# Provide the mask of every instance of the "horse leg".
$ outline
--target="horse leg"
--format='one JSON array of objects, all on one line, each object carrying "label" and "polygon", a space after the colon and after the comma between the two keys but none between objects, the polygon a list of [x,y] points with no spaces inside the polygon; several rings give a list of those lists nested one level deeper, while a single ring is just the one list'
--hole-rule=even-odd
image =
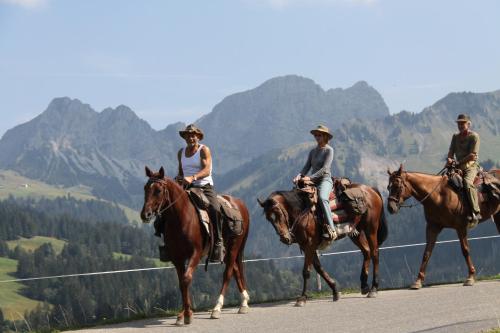
[{"label": "horse leg", "polygon": [[416,280],[410,287],[410,289],[420,289],[425,278],[425,273],[426,267],[431,256],[438,234],[441,232],[442,228],[441,226],[437,226],[431,223],[427,223],[426,228],[426,245],[423,256],[418,276]]},{"label": "horse leg", "polygon": [[471,259],[470,254],[469,246],[467,238],[467,232],[466,228],[459,228],[461,229],[457,229],[457,234],[459,238],[463,256],[464,256],[466,262],[468,267],[469,273],[468,277],[464,283],[463,285],[466,286],[470,286],[474,285],[475,281],[475,275],[476,271]]},{"label": "horse leg", "polygon": [[225,263],[226,267],[223,276],[223,282],[219,297],[217,302],[211,313],[211,319],[220,319],[221,312],[224,302],[224,296],[227,289],[229,283],[233,275],[234,268],[237,255],[235,250],[229,247],[230,251],[225,257]]},{"label": "horse leg", "polygon": [[241,314],[245,314],[249,312],[249,308],[248,303],[250,299],[249,295],[247,291],[246,283],[244,273],[244,269],[242,259],[239,255],[233,267],[234,271],[234,275],[238,288],[240,292],[241,302],[240,307],[238,313]]},{"label": "horse leg", "polygon": [[304,260],[303,273],[302,271],[303,279],[303,288],[301,296],[297,299],[295,306],[300,307],[305,306],[305,305],[307,298],[307,282],[310,277],[310,273],[312,262],[313,255],[312,254],[313,251],[310,249],[306,249],[304,252],[305,256]]},{"label": "horse leg", "polygon": [[370,291],[367,296],[369,298],[373,298],[377,296],[378,287],[379,283],[378,279],[379,267],[379,252],[377,236],[377,230],[368,230],[369,234],[367,238],[370,249],[370,255],[372,260],[373,268],[372,286]]},{"label": "horse leg", "polygon": [[351,238],[352,242],[361,250],[363,257],[363,262],[361,270],[360,278],[361,284],[361,294],[363,295],[367,294],[370,290],[368,283],[367,284],[368,279],[368,275],[370,260],[370,251],[368,243],[364,232],[361,232],[358,237]]},{"label": "horse leg", "polygon": [[494,214],[494,219],[497,229],[497,230],[500,235],[500,212],[495,215]]},{"label": "horse leg", "polygon": [[333,296],[333,301],[338,301],[340,297],[340,295],[338,291],[337,290],[335,281],[333,280],[323,268],[321,264],[318,256],[316,252],[314,254],[313,260],[313,264],[315,269],[320,276],[324,279],[332,290]]},{"label": "horse leg", "polygon": [[183,301],[183,310],[179,314],[177,318],[176,325],[180,326],[184,324],[191,324],[193,315],[191,300],[189,290],[192,280],[192,276],[199,262],[200,258],[200,254],[195,252],[191,257],[188,262],[187,267],[184,267],[182,264],[176,265],[177,272],[182,295]]}]

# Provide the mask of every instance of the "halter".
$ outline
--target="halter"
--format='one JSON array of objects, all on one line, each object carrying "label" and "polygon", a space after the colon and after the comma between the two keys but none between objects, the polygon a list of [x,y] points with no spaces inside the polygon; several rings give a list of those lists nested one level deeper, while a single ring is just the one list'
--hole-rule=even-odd
[{"label": "halter", "polygon": [[[157,209],[154,213],[156,218],[157,217],[161,217],[162,214],[176,203],[181,197],[182,196],[178,196],[173,202],[170,199],[170,194],[167,187],[168,183],[163,177],[163,179],[157,178],[151,178],[147,181],[149,182],[145,185],[149,185],[153,183],[158,183],[162,185],[162,187],[164,195]],[[171,202],[165,208],[161,209],[165,202]]]},{"label": "halter", "polygon": [[[442,177],[435,187],[420,200],[417,199],[417,203],[416,204],[404,205],[400,203],[401,199],[401,195],[403,191],[403,187],[404,187],[408,188],[405,180],[403,180],[402,176],[397,176],[395,177],[400,179],[402,184],[401,185],[397,190],[396,194],[394,195],[390,195],[388,198],[389,201],[391,201],[395,202],[399,209],[400,208],[410,208],[414,207],[419,204],[422,204],[425,200],[429,198],[431,194],[435,192],[445,178],[443,172],[447,168],[445,167],[436,175],[442,175]],[[389,191],[391,187],[391,183],[390,182],[388,188]]]},{"label": "halter", "polygon": [[283,216],[284,216],[288,231],[293,240],[294,239],[295,239],[294,231],[297,225],[297,222],[303,218],[309,211],[309,208],[304,209],[294,220],[291,226],[290,227],[289,220],[289,216],[287,212],[282,206],[281,204],[273,199],[272,199],[274,203],[271,207],[272,208],[277,208]]}]

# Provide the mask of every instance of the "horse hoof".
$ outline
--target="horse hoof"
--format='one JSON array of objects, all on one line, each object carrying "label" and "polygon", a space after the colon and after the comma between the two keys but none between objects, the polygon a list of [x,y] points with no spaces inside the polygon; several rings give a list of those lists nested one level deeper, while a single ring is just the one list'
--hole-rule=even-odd
[{"label": "horse hoof", "polygon": [[177,326],[183,326],[184,324],[184,318],[182,317],[178,317],[175,324]]},{"label": "horse hoof", "polygon": [[369,286],[365,286],[367,287],[363,287],[361,290],[361,294],[364,295],[368,294],[370,291],[370,290]]},{"label": "horse hoof", "polygon": [[340,298],[340,293],[338,291],[334,291],[336,292],[333,292],[333,301],[335,302],[339,300]]},{"label": "horse hoof", "polygon": [[295,304],[295,307],[304,307],[306,302],[302,300],[298,300]]},{"label": "horse hoof", "polygon": [[238,314],[247,314],[249,311],[249,306],[241,306],[239,309]]},{"label": "horse hoof", "polygon": [[192,316],[185,316],[184,319],[184,324],[188,325],[192,323],[193,319]]},{"label": "horse hoof", "polygon": [[367,298],[376,298],[377,296],[377,291],[370,291],[367,296]]},{"label": "horse hoof", "polygon": [[473,278],[468,278],[463,284],[463,286],[473,286],[475,282],[475,279]]},{"label": "horse hoof", "polygon": [[413,283],[410,287],[410,289],[415,290],[421,289],[422,288],[422,284],[420,280],[417,280],[417,281]]},{"label": "horse hoof", "polygon": [[214,319],[219,319],[221,315],[221,310],[217,310],[219,309],[215,310],[215,308],[211,313],[211,317],[209,318]]}]

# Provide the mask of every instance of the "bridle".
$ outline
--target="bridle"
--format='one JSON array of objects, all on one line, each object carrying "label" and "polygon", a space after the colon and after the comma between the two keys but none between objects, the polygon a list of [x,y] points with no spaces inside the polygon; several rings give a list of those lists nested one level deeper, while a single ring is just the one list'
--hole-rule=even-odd
[{"label": "bridle", "polygon": [[[146,185],[147,186],[151,187],[150,186],[155,183],[160,184],[163,191],[163,194],[162,199],[156,210],[156,211],[153,212],[153,217],[161,217],[162,214],[176,203],[181,197],[182,196],[178,196],[174,201],[171,201],[170,197],[170,193],[168,189],[168,183],[166,179],[156,178],[152,177],[151,179],[150,177]],[[166,207],[162,208],[163,205],[168,202],[171,202]]]},{"label": "bridle", "polygon": [[[299,222],[310,210],[310,208],[307,208],[302,211],[294,220],[291,226],[290,227],[289,220],[289,216],[287,211],[282,206],[279,202],[274,199],[270,200],[274,203],[267,209],[277,209],[279,212],[284,218],[288,231],[293,242],[295,239],[294,231]],[[275,222],[273,218],[272,223],[276,230],[279,236],[281,237],[285,236],[279,232]]]},{"label": "bridle", "polygon": [[[445,177],[442,173],[444,169],[437,174],[442,176],[441,180],[437,183],[435,187],[420,200],[417,199],[417,203],[408,205],[403,205],[401,200],[401,196],[404,188],[409,190],[408,186],[402,176],[402,174],[398,176],[390,176],[400,180],[401,185],[395,190],[395,194],[389,196],[387,201],[392,201],[396,204],[398,208],[411,208],[418,205],[418,204],[422,204],[425,200],[429,198],[431,194],[435,192],[445,178]],[[390,179],[387,189],[390,191],[393,186],[393,183]]]}]

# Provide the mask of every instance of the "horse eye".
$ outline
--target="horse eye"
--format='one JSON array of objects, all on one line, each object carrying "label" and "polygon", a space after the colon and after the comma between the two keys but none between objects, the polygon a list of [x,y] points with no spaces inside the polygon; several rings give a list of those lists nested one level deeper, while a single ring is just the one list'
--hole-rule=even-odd
[{"label": "horse eye", "polygon": [[154,195],[158,196],[161,192],[157,187],[154,191]]}]

